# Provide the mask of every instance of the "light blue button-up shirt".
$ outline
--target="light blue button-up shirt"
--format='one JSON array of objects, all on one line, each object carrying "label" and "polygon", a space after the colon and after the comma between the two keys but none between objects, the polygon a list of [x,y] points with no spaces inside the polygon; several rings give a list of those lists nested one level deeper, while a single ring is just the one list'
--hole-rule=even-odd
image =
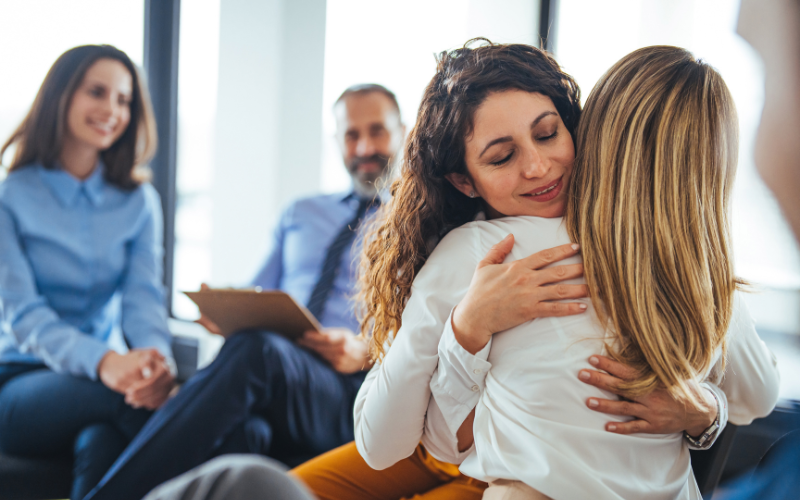
[{"label": "light blue button-up shirt", "polygon": [[145,184],[131,191],[123,191],[107,183],[103,177],[104,166],[100,164],[86,181],[80,181],[60,169],[48,170],[37,164],[12,171],[0,186],[0,362],[44,363],[54,371],[97,379],[97,364],[109,349],[124,352],[130,348],[155,348],[171,358],[162,280],[162,219],[159,196],[152,186]]},{"label": "light blue button-up shirt", "polygon": [[[274,233],[272,249],[263,267],[251,284],[266,289],[282,290],[292,296],[297,302],[306,305],[319,278],[328,248],[344,225],[353,219],[358,209],[359,201],[355,194],[350,192],[304,198],[293,202],[283,213]],[[325,327],[345,327],[358,334],[359,325],[354,313],[353,293],[355,294],[357,261],[360,250],[360,236],[355,236],[353,245],[343,255],[338,274],[322,315],[318,320]],[[367,213],[367,218],[377,210],[374,205]]]}]

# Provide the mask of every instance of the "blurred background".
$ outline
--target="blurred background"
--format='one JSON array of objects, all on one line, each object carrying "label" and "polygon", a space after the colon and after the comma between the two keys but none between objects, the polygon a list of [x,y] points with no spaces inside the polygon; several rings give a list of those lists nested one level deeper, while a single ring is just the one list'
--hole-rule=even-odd
[{"label": "blurred background", "polygon": [[85,43],[110,43],[127,52],[148,76],[159,120],[160,152],[154,163],[155,184],[164,199],[167,285],[171,293],[171,312],[176,320],[194,320],[199,312],[180,291],[197,289],[202,281],[217,286],[245,286],[254,275],[269,249],[271,231],[284,204],[301,195],[348,189],[349,181],[334,139],[333,102],[351,83],[380,82],[397,94],[404,122],[411,128],[422,91],[435,70],[435,53],[459,47],[473,37],[546,46],[580,85],[584,100],[601,74],[622,56],[641,46],[664,44],[684,46],[719,70],[734,94],[740,119],[741,150],[734,204],[734,239],[737,273],[757,285],[760,292],[747,296],[760,331],[781,360],[784,398],[800,399],[800,254],[773,198],[757,176],[753,163],[753,143],[763,98],[763,70],[753,51],[734,33],[739,0],[349,0],[25,0],[0,0],[3,22],[0,37],[0,136],[4,141],[22,119],[50,65],[64,50]]}]

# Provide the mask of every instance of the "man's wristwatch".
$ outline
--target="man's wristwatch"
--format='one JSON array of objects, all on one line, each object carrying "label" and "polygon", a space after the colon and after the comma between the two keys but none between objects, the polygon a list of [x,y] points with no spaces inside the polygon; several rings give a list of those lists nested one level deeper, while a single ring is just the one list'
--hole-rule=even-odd
[{"label": "man's wristwatch", "polygon": [[691,436],[686,432],[684,430],[684,438],[693,446],[701,449],[707,447],[709,442],[714,438],[719,431],[720,427],[720,415],[721,411],[719,399],[714,392],[709,390],[715,400],[717,409],[717,414],[715,419],[711,425],[707,429],[702,432],[700,436],[696,438]]}]

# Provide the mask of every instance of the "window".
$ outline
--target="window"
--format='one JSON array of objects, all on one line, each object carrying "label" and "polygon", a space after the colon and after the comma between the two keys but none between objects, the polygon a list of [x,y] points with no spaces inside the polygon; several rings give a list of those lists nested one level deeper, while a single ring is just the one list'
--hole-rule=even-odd
[{"label": "window", "polygon": [[211,278],[212,188],[214,169],[214,154],[219,54],[219,22],[220,0],[195,0],[181,3],[178,80],[178,143],[177,162],[174,259],[172,301],[172,312],[175,317],[186,319],[197,318],[197,308],[181,291],[197,290],[202,282],[209,282]]}]

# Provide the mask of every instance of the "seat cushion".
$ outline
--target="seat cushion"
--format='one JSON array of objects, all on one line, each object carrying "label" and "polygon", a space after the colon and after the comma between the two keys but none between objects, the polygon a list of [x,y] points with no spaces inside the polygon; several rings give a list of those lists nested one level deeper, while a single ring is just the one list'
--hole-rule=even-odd
[{"label": "seat cushion", "polygon": [[39,500],[63,498],[69,498],[72,481],[72,461],[65,459],[33,459],[13,457],[0,454],[0,500]]}]

